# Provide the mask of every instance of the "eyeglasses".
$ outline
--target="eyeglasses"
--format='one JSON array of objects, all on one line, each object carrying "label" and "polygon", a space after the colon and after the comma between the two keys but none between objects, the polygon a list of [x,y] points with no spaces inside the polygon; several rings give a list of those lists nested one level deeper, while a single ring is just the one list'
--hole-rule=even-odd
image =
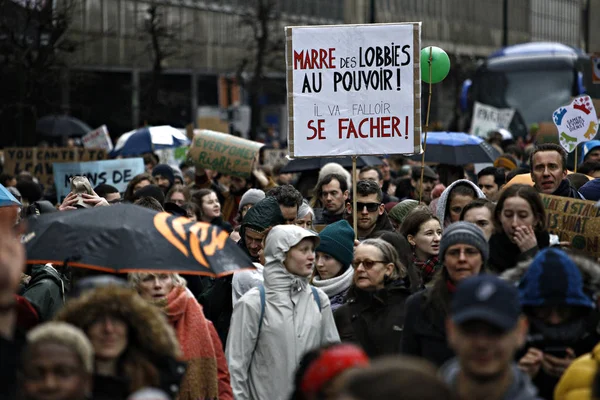
[{"label": "eyeglasses", "polygon": [[366,208],[368,212],[376,212],[380,205],[380,203],[371,203],[357,202],[357,208],[360,212],[361,211],[366,207]]},{"label": "eyeglasses", "polygon": [[364,268],[364,269],[368,270],[374,267],[375,264],[382,263],[386,263],[386,261],[370,260],[355,260],[352,262],[352,266],[355,270],[356,269],[362,264]]},{"label": "eyeglasses", "polygon": [[456,249],[448,250],[446,253],[447,256],[456,257],[456,258],[460,257],[461,253],[465,252],[464,253],[466,257],[471,257],[480,254],[479,250],[472,248],[469,248],[465,249]]}]

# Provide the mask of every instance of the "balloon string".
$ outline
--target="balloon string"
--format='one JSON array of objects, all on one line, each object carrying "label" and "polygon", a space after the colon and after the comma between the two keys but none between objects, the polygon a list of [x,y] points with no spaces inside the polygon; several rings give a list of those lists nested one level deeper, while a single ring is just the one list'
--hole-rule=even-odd
[{"label": "balloon string", "polygon": [[426,122],[424,132],[423,150],[421,164],[420,188],[419,197],[419,203],[422,203],[423,185],[424,175],[425,157],[427,138],[430,110],[432,95],[432,50],[433,46],[430,46],[429,58],[428,62],[429,82],[429,89],[427,109],[426,118]]}]

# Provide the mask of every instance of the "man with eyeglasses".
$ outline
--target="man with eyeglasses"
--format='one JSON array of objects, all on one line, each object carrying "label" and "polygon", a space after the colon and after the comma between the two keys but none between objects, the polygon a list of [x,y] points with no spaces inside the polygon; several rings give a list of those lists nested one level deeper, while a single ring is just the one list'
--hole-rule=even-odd
[{"label": "man with eyeglasses", "polygon": [[[363,240],[377,237],[379,232],[386,231],[393,231],[394,229],[390,221],[382,203],[383,193],[377,182],[369,180],[361,180],[357,182],[357,232],[359,240]],[[349,203],[347,209],[349,214],[352,214],[352,203]],[[352,225],[352,216],[349,221]]]}]

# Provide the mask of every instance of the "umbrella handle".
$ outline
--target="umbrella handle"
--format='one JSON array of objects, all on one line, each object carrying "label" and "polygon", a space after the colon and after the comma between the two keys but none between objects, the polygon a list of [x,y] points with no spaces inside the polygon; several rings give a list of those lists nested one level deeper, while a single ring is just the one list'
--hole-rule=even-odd
[{"label": "umbrella handle", "polygon": [[429,120],[432,95],[432,59],[432,47],[430,46],[429,58],[428,62],[429,80],[429,89],[427,110],[426,117],[426,121],[424,129],[424,133],[423,150],[421,164],[420,184],[419,199],[419,203],[422,203],[423,185],[424,175],[425,157],[427,138]]}]

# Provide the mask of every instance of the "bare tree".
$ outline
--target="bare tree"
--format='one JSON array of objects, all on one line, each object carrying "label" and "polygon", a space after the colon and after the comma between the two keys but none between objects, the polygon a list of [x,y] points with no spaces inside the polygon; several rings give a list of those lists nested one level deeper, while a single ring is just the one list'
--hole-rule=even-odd
[{"label": "bare tree", "polygon": [[145,106],[142,110],[142,119],[146,121],[154,119],[161,119],[161,110],[166,99],[164,94],[161,90],[161,82],[167,60],[178,54],[177,37],[177,33],[167,24],[165,12],[165,7],[158,1],[151,2],[145,11],[145,23],[141,33],[144,40],[147,40],[146,52],[150,56],[152,68],[151,67],[150,81],[144,91]]},{"label": "bare tree", "polygon": [[7,85],[11,85],[13,90],[2,90],[0,96],[0,120],[5,127],[10,126],[18,136],[17,143],[31,145],[35,142],[35,123],[41,113],[60,110],[60,96],[56,96],[56,89],[61,86],[62,73],[67,66],[68,55],[74,52],[78,43],[68,37],[67,33],[75,10],[76,0],[60,0],[55,2],[44,0],[0,0],[0,72]]},{"label": "bare tree", "polygon": [[[251,33],[249,46],[250,54],[241,60],[237,73],[238,80],[248,93],[249,104],[251,108],[251,116],[250,139],[256,139],[261,125],[261,109],[260,98],[263,92],[263,87],[265,79],[265,72],[269,69],[278,69],[283,70],[284,64],[284,38],[280,23],[279,0],[253,0],[248,2],[252,4],[241,14],[241,24],[249,28]],[[251,71],[248,80],[243,80],[243,74],[248,67]]]}]

